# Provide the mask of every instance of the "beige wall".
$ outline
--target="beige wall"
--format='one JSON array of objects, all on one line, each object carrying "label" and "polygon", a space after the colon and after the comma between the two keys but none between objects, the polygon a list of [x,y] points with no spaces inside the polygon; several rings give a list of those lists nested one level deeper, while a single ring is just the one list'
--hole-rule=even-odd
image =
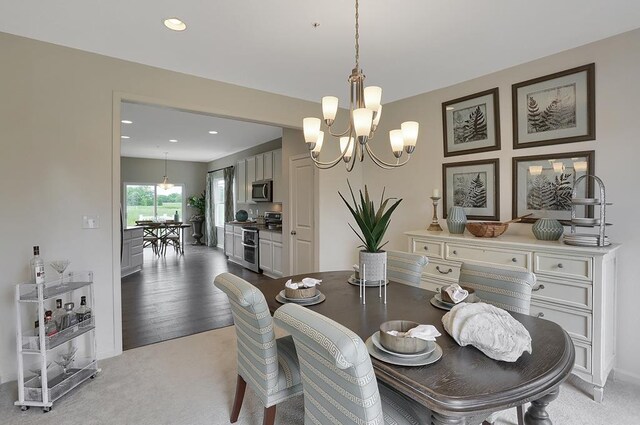
[{"label": "beige wall", "polygon": [[[424,229],[430,221],[432,208],[429,197],[433,188],[442,188],[442,163],[499,157],[500,161],[500,219],[505,220],[511,219],[511,157],[585,150],[595,150],[595,172],[605,182],[608,198],[614,205],[607,209],[608,220],[615,225],[606,230],[613,241],[623,244],[620,254],[617,315],[618,321],[618,376],[640,382],[640,365],[637,361],[640,344],[636,325],[640,320],[640,311],[637,306],[640,295],[635,263],[640,249],[640,227],[636,224],[640,203],[636,182],[640,180],[638,128],[640,89],[637,79],[640,72],[640,29],[621,35],[442,89],[399,101],[385,106],[379,133],[384,134],[393,126],[405,120],[412,119],[420,122],[420,135],[417,150],[410,164],[399,170],[383,171],[367,163],[364,176],[369,185],[387,186],[389,195],[405,198],[389,228],[391,241],[389,248],[406,249],[407,240],[402,232],[413,229]],[[511,84],[586,64],[596,63],[596,83],[597,139],[594,141],[512,150]],[[443,153],[441,104],[446,101],[499,86],[500,94],[500,122],[502,150],[479,154],[452,157],[445,159]],[[511,225],[509,230],[530,235],[531,225]],[[386,137],[377,141],[378,150],[388,150]]]},{"label": "beige wall", "polygon": [[[0,231],[4,241],[0,247],[0,266],[3,276],[0,286],[0,310],[5,320],[0,329],[0,378],[6,381],[16,376],[13,284],[27,279],[32,245],[39,244],[45,260],[70,258],[72,270],[94,270],[97,304],[95,309],[99,357],[103,358],[121,353],[121,327],[119,261],[120,147],[119,103],[121,99],[162,105],[289,128],[299,128],[302,118],[319,112],[318,104],[164,70],[0,33],[0,57],[5,58],[0,69],[0,136],[2,151],[0,158],[0,180],[13,183],[2,185],[2,196],[12,202],[12,207],[3,210]],[[100,228],[83,231],[81,217],[86,214],[99,215]]]}]

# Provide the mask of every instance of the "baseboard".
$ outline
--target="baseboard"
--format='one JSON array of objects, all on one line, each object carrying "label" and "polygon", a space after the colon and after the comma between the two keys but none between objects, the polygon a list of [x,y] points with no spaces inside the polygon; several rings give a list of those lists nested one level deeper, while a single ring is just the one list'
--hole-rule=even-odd
[{"label": "baseboard", "polygon": [[624,371],[616,368],[615,370],[614,368],[614,379],[618,381],[625,382],[633,384],[640,386],[640,375],[635,374],[630,372]]}]

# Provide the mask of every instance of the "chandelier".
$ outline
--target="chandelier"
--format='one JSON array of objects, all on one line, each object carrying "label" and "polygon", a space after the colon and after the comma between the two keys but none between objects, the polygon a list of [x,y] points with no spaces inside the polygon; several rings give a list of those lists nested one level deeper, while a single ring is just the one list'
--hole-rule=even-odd
[{"label": "chandelier", "polygon": [[[372,140],[381,117],[382,109],[381,101],[382,89],[376,86],[364,87],[365,76],[359,66],[359,1],[355,0],[355,67],[348,79],[350,86],[349,124],[344,132],[333,132],[333,126],[338,109],[339,98],[332,96],[326,96],[322,98],[322,108],[324,121],[330,135],[339,139],[340,149],[340,155],[334,160],[327,162],[323,162],[319,160],[320,153],[323,146],[325,131],[321,131],[321,119],[313,117],[308,117],[303,119],[303,128],[305,141],[310,151],[310,155],[316,166],[321,169],[328,169],[334,167],[342,160],[346,164],[347,172],[352,170],[356,160],[363,161],[365,151],[374,163],[381,168],[388,169],[399,167],[407,163],[415,149],[418,134],[419,124],[413,120],[402,123],[401,128],[390,131],[390,139],[391,149],[396,159],[396,163],[388,163],[376,156],[368,142]],[[407,158],[401,163],[403,151],[407,152]]]},{"label": "chandelier", "polygon": [[166,190],[173,188],[174,186],[173,184],[169,182],[167,174],[167,158],[168,152],[165,152],[165,170],[163,179],[162,183],[158,184],[161,189]]}]

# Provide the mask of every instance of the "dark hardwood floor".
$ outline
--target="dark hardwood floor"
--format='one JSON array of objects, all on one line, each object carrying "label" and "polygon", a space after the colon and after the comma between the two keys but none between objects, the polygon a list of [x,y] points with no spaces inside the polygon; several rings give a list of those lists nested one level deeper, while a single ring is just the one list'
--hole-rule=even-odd
[{"label": "dark hardwood floor", "polygon": [[231,272],[251,282],[270,281],[268,277],[254,273],[233,263],[228,263],[222,250],[209,247],[186,245],[184,255],[177,255],[170,249],[165,256],[156,256],[150,248],[146,248],[144,254],[144,264],[141,272],[135,273],[122,279],[122,291],[123,346],[125,350],[231,325],[233,320],[226,295],[213,285],[214,277],[223,272]]}]

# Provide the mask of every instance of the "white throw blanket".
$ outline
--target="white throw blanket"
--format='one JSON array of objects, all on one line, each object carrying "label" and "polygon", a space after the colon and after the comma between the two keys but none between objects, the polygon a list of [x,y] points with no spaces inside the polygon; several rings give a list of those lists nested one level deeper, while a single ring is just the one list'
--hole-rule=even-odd
[{"label": "white throw blanket", "polygon": [[531,338],[525,327],[504,310],[485,303],[462,303],[455,306],[443,316],[442,321],[445,329],[456,341],[460,346],[472,345],[492,359],[510,362],[514,362],[526,351],[532,353]]}]

